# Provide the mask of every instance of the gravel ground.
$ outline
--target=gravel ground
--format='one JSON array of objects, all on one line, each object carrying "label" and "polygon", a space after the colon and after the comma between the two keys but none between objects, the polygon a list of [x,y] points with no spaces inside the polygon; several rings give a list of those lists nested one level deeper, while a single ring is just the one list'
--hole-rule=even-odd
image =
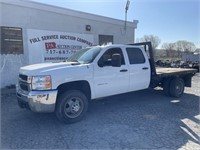
[{"label": "gravel ground", "polygon": [[59,122],[56,118],[54,114],[44,114],[34,113],[18,107],[14,89],[2,89],[1,98],[1,149],[165,149],[200,150],[200,116],[199,112],[200,80],[200,74],[193,77],[193,83],[192,88],[186,88],[185,93],[181,98],[175,99],[163,95],[162,90],[158,88],[155,90],[146,90],[105,98],[101,100],[91,102],[89,109],[85,118],[78,123],[66,125]]}]

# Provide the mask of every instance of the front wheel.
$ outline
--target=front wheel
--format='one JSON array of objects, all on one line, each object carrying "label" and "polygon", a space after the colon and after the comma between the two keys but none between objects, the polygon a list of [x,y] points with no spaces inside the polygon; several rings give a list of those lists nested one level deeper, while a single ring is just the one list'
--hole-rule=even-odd
[{"label": "front wheel", "polygon": [[80,91],[76,90],[70,90],[72,91],[68,91],[61,95],[58,99],[56,107],[56,115],[59,120],[64,123],[73,123],[78,121],[82,119],[84,116],[87,110],[88,106],[88,100],[86,96]]}]

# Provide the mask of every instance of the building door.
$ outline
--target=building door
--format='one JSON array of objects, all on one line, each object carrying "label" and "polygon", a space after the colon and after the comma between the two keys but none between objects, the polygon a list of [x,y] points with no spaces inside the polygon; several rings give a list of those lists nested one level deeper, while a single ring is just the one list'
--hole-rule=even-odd
[{"label": "building door", "polygon": [[113,44],[113,35],[99,35],[99,45],[102,45]]}]

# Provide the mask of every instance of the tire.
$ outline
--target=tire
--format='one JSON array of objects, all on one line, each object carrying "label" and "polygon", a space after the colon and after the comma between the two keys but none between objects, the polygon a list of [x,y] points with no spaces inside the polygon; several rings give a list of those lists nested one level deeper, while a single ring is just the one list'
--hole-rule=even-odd
[{"label": "tire", "polygon": [[166,96],[170,96],[170,86],[171,78],[169,78],[165,80],[163,84],[163,89],[164,93]]},{"label": "tire", "polygon": [[183,79],[179,78],[175,78],[171,80],[170,85],[170,96],[173,97],[179,98],[182,94],[183,94],[185,85]]},{"label": "tire", "polygon": [[59,120],[64,123],[74,123],[79,121],[83,118],[87,111],[88,107],[88,100],[86,96],[80,91],[76,90],[71,90],[66,92],[59,97],[56,106],[56,108],[55,112],[58,119]]}]

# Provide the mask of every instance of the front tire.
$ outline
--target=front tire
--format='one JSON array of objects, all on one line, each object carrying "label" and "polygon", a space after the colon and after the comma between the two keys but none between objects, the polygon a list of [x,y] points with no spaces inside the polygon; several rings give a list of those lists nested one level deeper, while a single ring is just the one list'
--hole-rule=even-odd
[{"label": "front tire", "polygon": [[56,110],[55,112],[57,117],[61,122],[66,123],[74,123],[79,121],[83,118],[87,111],[88,107],[88,100],[86,96],[80,91],[76,90],[70,90],[72,91],[68,91],[63,94],[58,98],[56,106]]}]

